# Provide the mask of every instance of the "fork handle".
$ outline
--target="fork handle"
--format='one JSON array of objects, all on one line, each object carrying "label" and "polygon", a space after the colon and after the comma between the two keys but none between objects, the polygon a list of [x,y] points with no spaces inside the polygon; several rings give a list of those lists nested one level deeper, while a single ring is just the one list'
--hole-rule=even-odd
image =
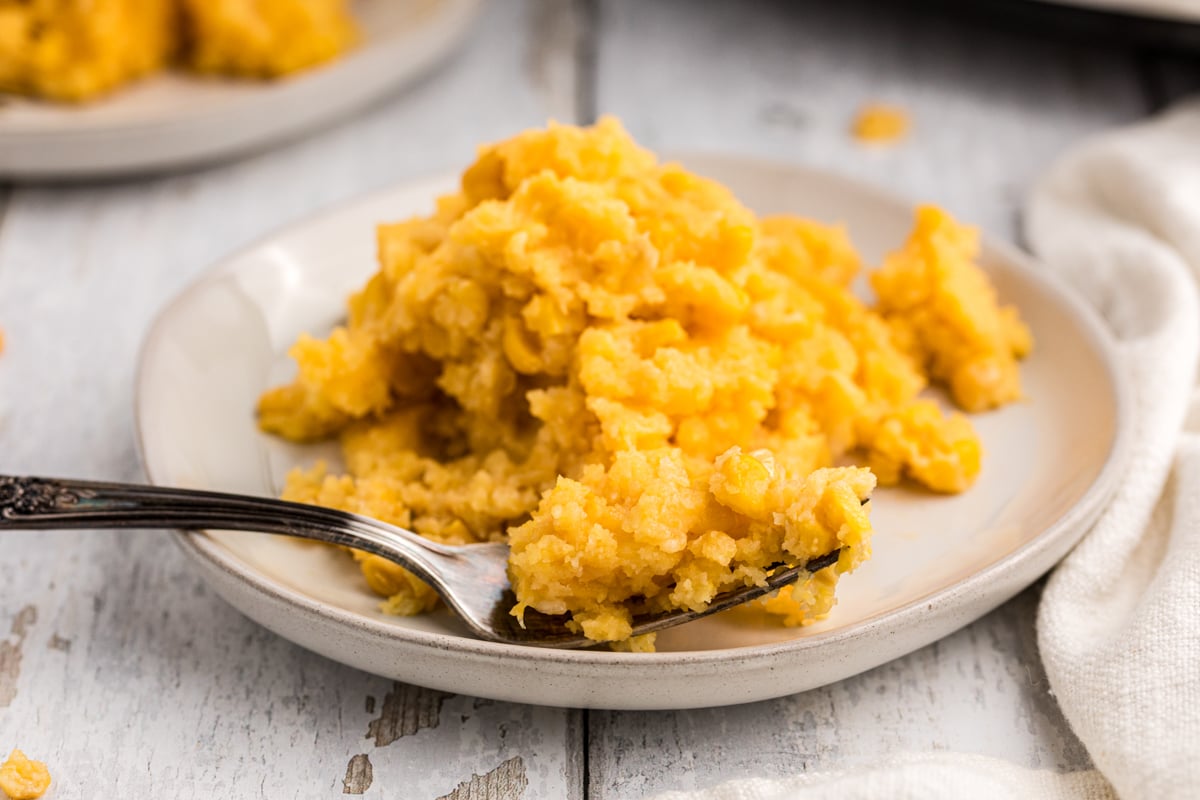
[{"label": "fork handle", "polygon": [[208,528],[282,534],[361,549],[395,560],[428,582],[441,585],[438,575],[447,559],[455,558],[456,548],[432,542],[409,531],[346,512],[287,501],[205,491],[79,480],[0,475],[0,530],[107,528]]},{"label": "fork handle", "polygon": [[[165,525],[188,527],[212,527],[211,519],[235,519],[248,516],[259,526],[263,517],[275,517],[284,525],[283,515],[298,514],[305,518],[323,516],[324,509],[262,498],[200,491],[128,484],[35,477],[0,476],[0,529],[70,529],[104,527],[120,528]],[[343,522],[340,515],[329,520],[332,524]]]},{"label": "fork handle", "polygon": [[133,527],[154,522],[164,516],[183,514],[200,518],[248,514],[281,513],[284,509],[275,508],[278,501],[217,493],[127,484],[35,477],[0,476],[0,529],[28,529],[106,527]]}]

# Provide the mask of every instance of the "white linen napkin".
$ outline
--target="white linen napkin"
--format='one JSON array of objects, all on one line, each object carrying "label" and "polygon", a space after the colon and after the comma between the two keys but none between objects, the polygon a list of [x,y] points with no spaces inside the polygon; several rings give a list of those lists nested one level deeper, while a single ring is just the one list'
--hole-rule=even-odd
[{"label": "white linen napkin", "polygon": [[1197,283],[1200,278],[1200,104],[1192,103],[1154,121],[1102,137],[1065,158],[1034,192],[1027,231],[1035,252],[1097,307],[1117,339],[1135,391],[1137,449],[1123,486],[1096,526],[1051,576],[1038,611],[1038,641],[1044,665],[1062,710],[1097,766],[1123,798],[1200,798],[1200,397],[1195,384],[1200,341]]},{"label": "white linen napkin", "polygon": [[696,793],[663,793],[656,800],[864,800],[876,798],[1021,798],[1189,800],[1200,797],[1200,396],[1195,383],[1200,351],[1200,105],[1194,102],[1146,123],[1107,134],[1080,146],[1055,166],[1033,192],[1027,217],[1028,241],[1043,263],[1093,304],[1114,335],[1134,389],[1135,453],[1121,489],[1084,541],[1056,568],[1044,591],[1038,615],[1039,646],[1050,684],[1070,725],[1086,747],[1097,769],[1061,775],[970,754],[903,755],[869,771],[805,775],[776,781],[748,778]]}]

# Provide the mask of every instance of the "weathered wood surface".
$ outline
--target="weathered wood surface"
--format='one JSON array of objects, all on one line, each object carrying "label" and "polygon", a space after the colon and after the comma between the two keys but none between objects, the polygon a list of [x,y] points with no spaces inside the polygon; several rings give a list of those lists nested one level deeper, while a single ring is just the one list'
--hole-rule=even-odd
[{"label": "weathered wood surface", "polygon": [[[131,420],[132,371],[142,334],[159,306],[213,261],[281,224],[380,185],[462,166],[476,144],[552,118],[586,121],[599,112],[615,112],[652,148],[734,151],[827,165],[921,199],[937,201],[1005,237],[1018,237],[1018,208],[1031,182],[1055,154],[1086,134],[1132,119],[1197,84],[1186,59],[1059,43],[880,2],[523,1],[492,4],[463,52],[437,74],[361,118],[258,157],[179,176],[76,187],[0,187],[0,321],[9,341],[0,362],[0,471],[137,479]],[[491,702],[397,685],[307,653],[244,619],[211,593],[161,533],[7,533],[0,547],[0,751],[16,745],[50,763],[57,781],[53,797],[230,797],[581,798],[637,798],[659,790],[708,785],[725,778],[857,766],[901,750],[963,750],[1066,770],[1087,765],[1088,757],[1057,711],[1037,661],[1033,624],[1035,589],[944,641],[858,677],[803,695],[741,707],[672,713],[576,712]],[[863,149],[846,135],[850,116],[861,102],[896,101],[914,114],[913,137],[895,148]]]}]

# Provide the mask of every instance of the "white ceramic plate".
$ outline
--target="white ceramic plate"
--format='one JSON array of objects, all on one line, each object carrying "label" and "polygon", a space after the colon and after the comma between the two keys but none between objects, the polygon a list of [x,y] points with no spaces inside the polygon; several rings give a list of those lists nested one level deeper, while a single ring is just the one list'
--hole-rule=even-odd
[{"label": "white ceramic plate", "polygon": [[[221,595],[257,622],[314,651],[372,672],[428,687],[498,699],[561,706],[652,709],[732,704],[794,693],[844,678],[912,651],[965,625],[1017,593],[1056,563],[1086,530],[1116,486],[1127,448],[1129,406],[1106,335],[1092,314],[1014,249],[989,241],[985,261],[1003,299],[1017,304],[1037,336],[1038,347],[1022,368],[1029,400],[974,419],[988,452],[981,478],[971,490],[954,498],[883,489],[873,502],[875,556],[839,586],[839,604],[827,621],[804,630],[745,625],[726,616],[702,620],[661,634],[658,654],[556,651],[502,645],[469,639],[446,611],[410,619],[384,616],[349,557],[331,549],[267,535],[223,532],[178,535],[183,548]],[[137,389],[137,421],[146,473],[154,483],[275,496],[289,467],[332,455],[329,447],[292,446],[257,432],[252,409],[260,392],[292,375],[285,351],[300,331],[322,334],[343,315],[343,299],[374,271],[374,224],[430,211],[435,194],[454,188],[453,179],[405,184],[280,232],[228,260],[172,303],[153,326],[142,353]],[[685,158],[690,167],[723,181],[760,213],[786,211],[848,224],[857,244],[872,262],[904,239],[912,214],[907,204],[846,179],[812,170],[726,157]]]},{"label": "white ceramic plate", "polygon": [[267,82],[208,79],[170,70],[82,107],[8,98],[0,104],[0,178],[45,179],[86,178],[193,166],[248,152],[337,120],[377,100],[416,77],[451,50],[464,34],[482,6],[481,0],[359,0],[352,5],[365,41],[338,61],[282,80]]}]

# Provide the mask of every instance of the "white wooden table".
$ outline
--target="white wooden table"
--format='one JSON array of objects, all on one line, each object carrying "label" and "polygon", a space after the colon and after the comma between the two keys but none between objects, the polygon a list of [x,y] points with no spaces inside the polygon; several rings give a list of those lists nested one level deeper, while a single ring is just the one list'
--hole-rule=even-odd
[{"label": "white wooden table", "polygon": [[[396,180],[465,166],[479,141],[501,138],[546,120],[589,121],[599,112],[618,114],[644,144],[659,150],[712,149],[824,164],[948,208],[1002,236],[1019,239],[1019,206],[1032,180],[1065,146],[1094,131],[1138,118],[1200,79],[1196,64],[1178,69],[1153,53],[1055,40],[911,10],[892,0],[685,2],[513,0],[491,4],[464,51],[418,86],[354,121],[263,155],[192,174],[74,187],[0,186],[0,323],[8,337],[0,363],[0,472],[140,480],[132,433],[131,387],[137,348],[156,309],[215,260],[283,223]],[[376,797],[433,798],[638,798],[657,791],[705,786],[747,773],[768,776],[862,765],[902,750],[957,750],[1001,756],[1025,765],[1074,770],[1089,758],[1058,712],[1038,662],[1034,631],[1036,588],[953,636],[898,661],[821,690],[749,706],[672,713],[590,712],[504,704],[394,684],[306,652],[241,617],[198,581],[170,541],[159,532],[6,533],[0,541],[0,751],[17,745],[51,765],[55,798]],[[877,98],[901,103],[916,118],[914,136],[894,149],[864,150],[847,135],[848,120],[857,105]]]}]

